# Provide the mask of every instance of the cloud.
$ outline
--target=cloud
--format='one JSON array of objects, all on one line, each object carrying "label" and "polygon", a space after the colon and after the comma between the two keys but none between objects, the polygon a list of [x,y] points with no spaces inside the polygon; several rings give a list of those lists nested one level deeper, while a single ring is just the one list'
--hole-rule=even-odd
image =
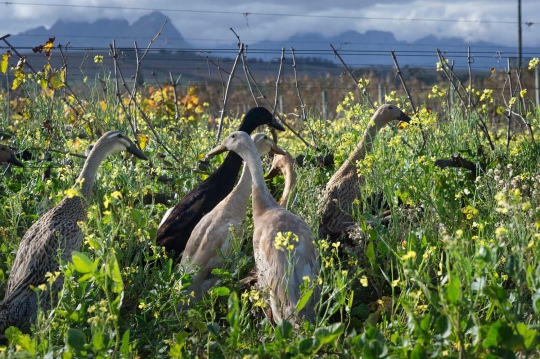
[{"label": "cloud", "polygon": [[[200,46],[224,43],[235,43],[236,39],[229,29],[234,28],[246,43],[264,40],[282,41],[297,33],[318,32],[329,37],[348,30],[363,32],[370,30],[390,31],[400,40],[411,42],[429,35],[442,39],[456,37],[471,41],[487,41],[507,45],[515,45],[517,40],[516,16],[516,4],[505,0],[473,1],[458,0],[450,2],[417,0],[409,1],[383,0],[376,3],[364,0],[335,0],[331,2],[320,0],[306,1],[275,0],[271,2],[249,2],[245,0],[230,0],[225,8],[222,1],[213,0],[190,6],[174,5],[170,1],[160,0],[149,3],[141,0],[118,0],[114,1],[96,0],[87,1],[84,5],[97,6],[115,6],[121,9],[68,7],[71,5],[81,5],[80,1],[68,0],[62,3],[63,7],[20,5],[15,4],[4,5],[0,15],[0,34],[17,33],[40,26],[50,27],[59,19],[78,21],[93,21],[99,18],[123,18],[132,23],[149,11],[134,8],[177,9],[193,9],[218,12],[233,12],[237,14],[219,13],[164,11],[185,38]],[[536,36],[540,22],[540,2],[536,0],[523,0],[523,21],[535,22],[531,27],[523,26],[523,43],[527,46],[540,46],[540,37]],[[460,20],[456,22],[448,21],[411,21],[406,19],[427,19]],[[338,16],[357,17],[357,19],[329,18],[327,16]],[[513,22],[508,24],[477,21],[504,21]],[[260,15],[263,13],[281,14],[301,16]]]}]

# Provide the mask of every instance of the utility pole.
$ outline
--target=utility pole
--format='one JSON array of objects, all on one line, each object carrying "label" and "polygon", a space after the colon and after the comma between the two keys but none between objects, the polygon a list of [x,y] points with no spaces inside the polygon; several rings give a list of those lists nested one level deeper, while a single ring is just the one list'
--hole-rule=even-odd
[{"label": "utility pole", "polygon": [[518,0],[518,61],[517,65],[518,71],[519,72],[521,68],[522,58],[522,30],[521,9],[521,0]]}]

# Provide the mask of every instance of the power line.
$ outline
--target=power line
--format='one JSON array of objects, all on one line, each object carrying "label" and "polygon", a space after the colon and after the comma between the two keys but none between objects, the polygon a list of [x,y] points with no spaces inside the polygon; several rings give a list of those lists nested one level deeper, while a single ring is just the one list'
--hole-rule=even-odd
[{"label": "power line", "polygon": [[[49,29],[47,32],[42,35],[32,34],[22,34],[12,35],[13,38],[32,37],[43,38],[48,36],[76,38],[93,39],[111,39],[113,38],[117,40],[127,39],[140,40],[151,40],[154,36],[122,36],[90,35],[84,35],[62,34],[51,33]],[[412,46],[419,47],[431,47],[442,46],[446,48],[464,48],[471,45],[444,45],[443,43],[417,44],[412,43],[368,42],[340,41],[339,43],[343,46],[353,45],[390,46],[404,46],[408,47]],[[235,42],[230,39],[202,38],[165,37],[165,41],[191,41],[214,42]],[[260,43],[285,43],[292,42],[289,40],[279,40],[249,39],[249,41],[252,45]],[[330,41],[320,41],[294,40],[294,43],[311,44],[328,44]],[[502,47],[510,49],[512,47],[505,45],[472,45],[471,48],[492,48],[496,46]],[[338,51],[346,51],[346,47],[342,49],[338,49]],[[233,52],[237,53],[236,48]],[[527,46],[532,48],[533,46]],[[174,49],[169,47],[168,49]]]},{"label": "power line", "polygon": [[[183,53],[200,54],[200,58],[204,59],[206,54],[226,54],[236,55],[239,50],[231,48],[193,48],[155,47],[150,49],[148,53],[159,53],[166,52],[169,56]],[[380,49],[382,50],[362,50],[342,49],[338,52],[343,56],[371,56],[388,55],[390,50]],[[401,56],[426,57],[432,57],[437,55],[433,50],[394,50],[395,53]],[[497,52],[493,51],[473,51],[472,54],[474,58],[505,58],[506,51]],[[295,53],[302,55],[317,55],[321,56],[328,55],[333,55],[333,51],[313,48],[311,49],[295,49]],[[84,51],[109,52],[110,47],[97,47],[69,46],[68,49],[72,51]],[[281,49],[263,48],[250,48],[247,54],[276,54],[281,53]],[[444,54],[457,58],[467,58],[467,53],[463,51],[449,51],[443,51]],[[523,56],[530,57],[538,56],[540,53],[540,48],[538,51],[526,51]],[[119,47],[119,50],[127,54],[135,52],[134,48]],[[34,47],[24,46],[14,46],[20,50],[30,50]],[[175,61],[178,59],[172,58],[164,58],[163,61]],[[507,50],[512,52],[512,49]]]},{"label": "power line", "polygon": [[[7,6],[12,5],[41,6],[50,7],[75,8],[108,9],[119,10],[155,11],[168,12],[199,13],[208,14],[231,15],[240,15],[246,17],[253,16],[292,17],[307,18],[338,19],[371,20],[400,21],[423,22],[448,22],[497,24],[517,24],[517,21],[483,20],[448,19],[412,18],[371,17],[361,16],[325,15],[312,15],[302,14],[280,13],[250,12],[219,11],[211,10],[175,9],[177,8],[157,8],[135,7],[130,7],[106,5],[81,5],[69,4],[47,3],[39,3],[15,1],[7,1],[3,3]],[[529,20],[527,23],[531,23]]]}]

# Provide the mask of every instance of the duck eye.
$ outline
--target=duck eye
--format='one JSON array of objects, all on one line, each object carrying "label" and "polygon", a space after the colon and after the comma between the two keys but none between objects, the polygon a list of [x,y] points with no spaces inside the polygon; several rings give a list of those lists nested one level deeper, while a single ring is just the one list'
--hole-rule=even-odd
[{"label": "duck eye", "polygon": [[269,138],[265,135],[264,138],[265,140]]},{"label": "duck eye", "polygon": [[393,107],[391,106],[389,106],[389,110],[393,110]]},{"label": "duck eye", "polygon": [[235,138],[235,135],[231,135],[231,138]]},{"label": "duck eye", "polygon": [[121,138],[123,137],[122,134],[117,134],[119,135],[116,137]]}]

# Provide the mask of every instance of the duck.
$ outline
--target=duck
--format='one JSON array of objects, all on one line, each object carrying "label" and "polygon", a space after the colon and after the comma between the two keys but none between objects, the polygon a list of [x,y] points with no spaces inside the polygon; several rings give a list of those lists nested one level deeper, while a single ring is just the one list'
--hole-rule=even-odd
[{"label": "duck", "polygon": [[[318,252],[314,244],[314,238],[309,227],[305,221],[278,204],[271,195],[266,185],[261,161],[257,153],[256,146],[246,132],[234,131],[221,144],[208,153],[209,156],[232,150],[242,157],[250,171],[252,178],[252,199],[254,232],[253,233],[253,246],[258,288],[265,296],[272,321],[278,324],[285,320],[289,320],[293,325],[298,326],[299,319],[303,318],[313,322],[316,317],[316,306],[320,298],[320,291],[317,285],[317,278],[320,266]],[[296,309],[302,295],[301,284],[313,285],[314,289],[306,305],[298,313]]]},{"label": "duck", "polygon": [[289,199],[293,196],[295,189],[297,175],[294,166],[295,160],[289,152],[285,151],[284,150],[284,154],[274,154],[271,170],[269,172],[266,176],[266,179],[271,179],[277,176],[280,172],[283,173],[284,179],[285,180],[283,193],[279,202],[280,205],[285,208],[288,208],[288,203]]},{"label": "duck", "polygon": [[[156,240],[157,245],[165,248],[169,256],[176,259],[181,255],[195,226],[199,223],[203,216],[211,211],[231,192],[235,184],[243,160],[236,154],[231,152],[227,156],[221,166],[217,169],[205,180],[183,197],[180,201],[165,217],[158,229]],[[251,134],[258,126],[267,125],[281,131],[285,130],[265,107],[253,107],[246,113],[238,130]]]},{"label": "duck", "polygon": [[86,220],[88,207],[98,167],[107,156],[122,151],[126,151],[143,160],[148,160],[145,154],[135,146],[129,138],[119,131],[109,131],[101,136],[89,154],[81,172],[73,187],[80,195],[69,194],[54,207],[48,211],[28,229],[20,242],[14,262],[9,275],[5,296],[0,308],[0,335],[4,334],[6,329],[11,326],[17,327],[24,332],[29,332],[31,324],[36,318],[38,310],[38,297],[32,288],[47,284],[45,291],[41,293],[39,306],[43,310],[48,310],[51,306],[50,298],[56,298],[63,285],[63,278],[61,274],[51,285],[47,283],[46,274],[58,272],[59,264],[56,259],[58,252],[63,261],[71,261],[72,253],[81,247],[83,240],[83,234],[77,223]]},{"label": "duck", "polygon": [[[223,256],[229,255],[231,249],[231,226],[235,234],[241,236],[242,226],[246,218],[247,209],[251,192],[252,180],[248,165],[244,165],[240,180],[229,195],[210,212],[205,215],[193,230],[181,258],[180,265],[185,266],[189,272],[199,267],[199,271],[195,274],[188,290],[194,292],[194,302],[199,301],[206,292],[216,283],[218,278],[211,273],[213,269],[223,267]],[[258,133],[251,136],[259,156],[269,152],[277,154],[286,154],[266,134]]]},{"label": "duck", "polygon": [[347,228],[354,224],[354,220],[351,215],[352,211],[352,205],[356,198],[360,200],[360,187],[364,182],[364,178],[359,176],[357,172],[356,162],[364,158],[372,149],[374,140],[378,132],[391,121],[402,121],[407,123],[411,121],[410,117],[396,106],[392,104],[382,104],[375,112],[372,117],[368,127],[365,131],[362,139],[355,149],[342,165],[329,180],[322,195],[318,208],[318,215],[321,220],[319,228],[319,234],[320,238],[335,238],[346,232]]},{"label": "duck", "polygon": [[6,165],[10,163],[16,166],[23,167],[25,166],[20,162],[20,161],[16,159],[13,152],[11,151],[9,147],[0,144],[0,165]]}]

